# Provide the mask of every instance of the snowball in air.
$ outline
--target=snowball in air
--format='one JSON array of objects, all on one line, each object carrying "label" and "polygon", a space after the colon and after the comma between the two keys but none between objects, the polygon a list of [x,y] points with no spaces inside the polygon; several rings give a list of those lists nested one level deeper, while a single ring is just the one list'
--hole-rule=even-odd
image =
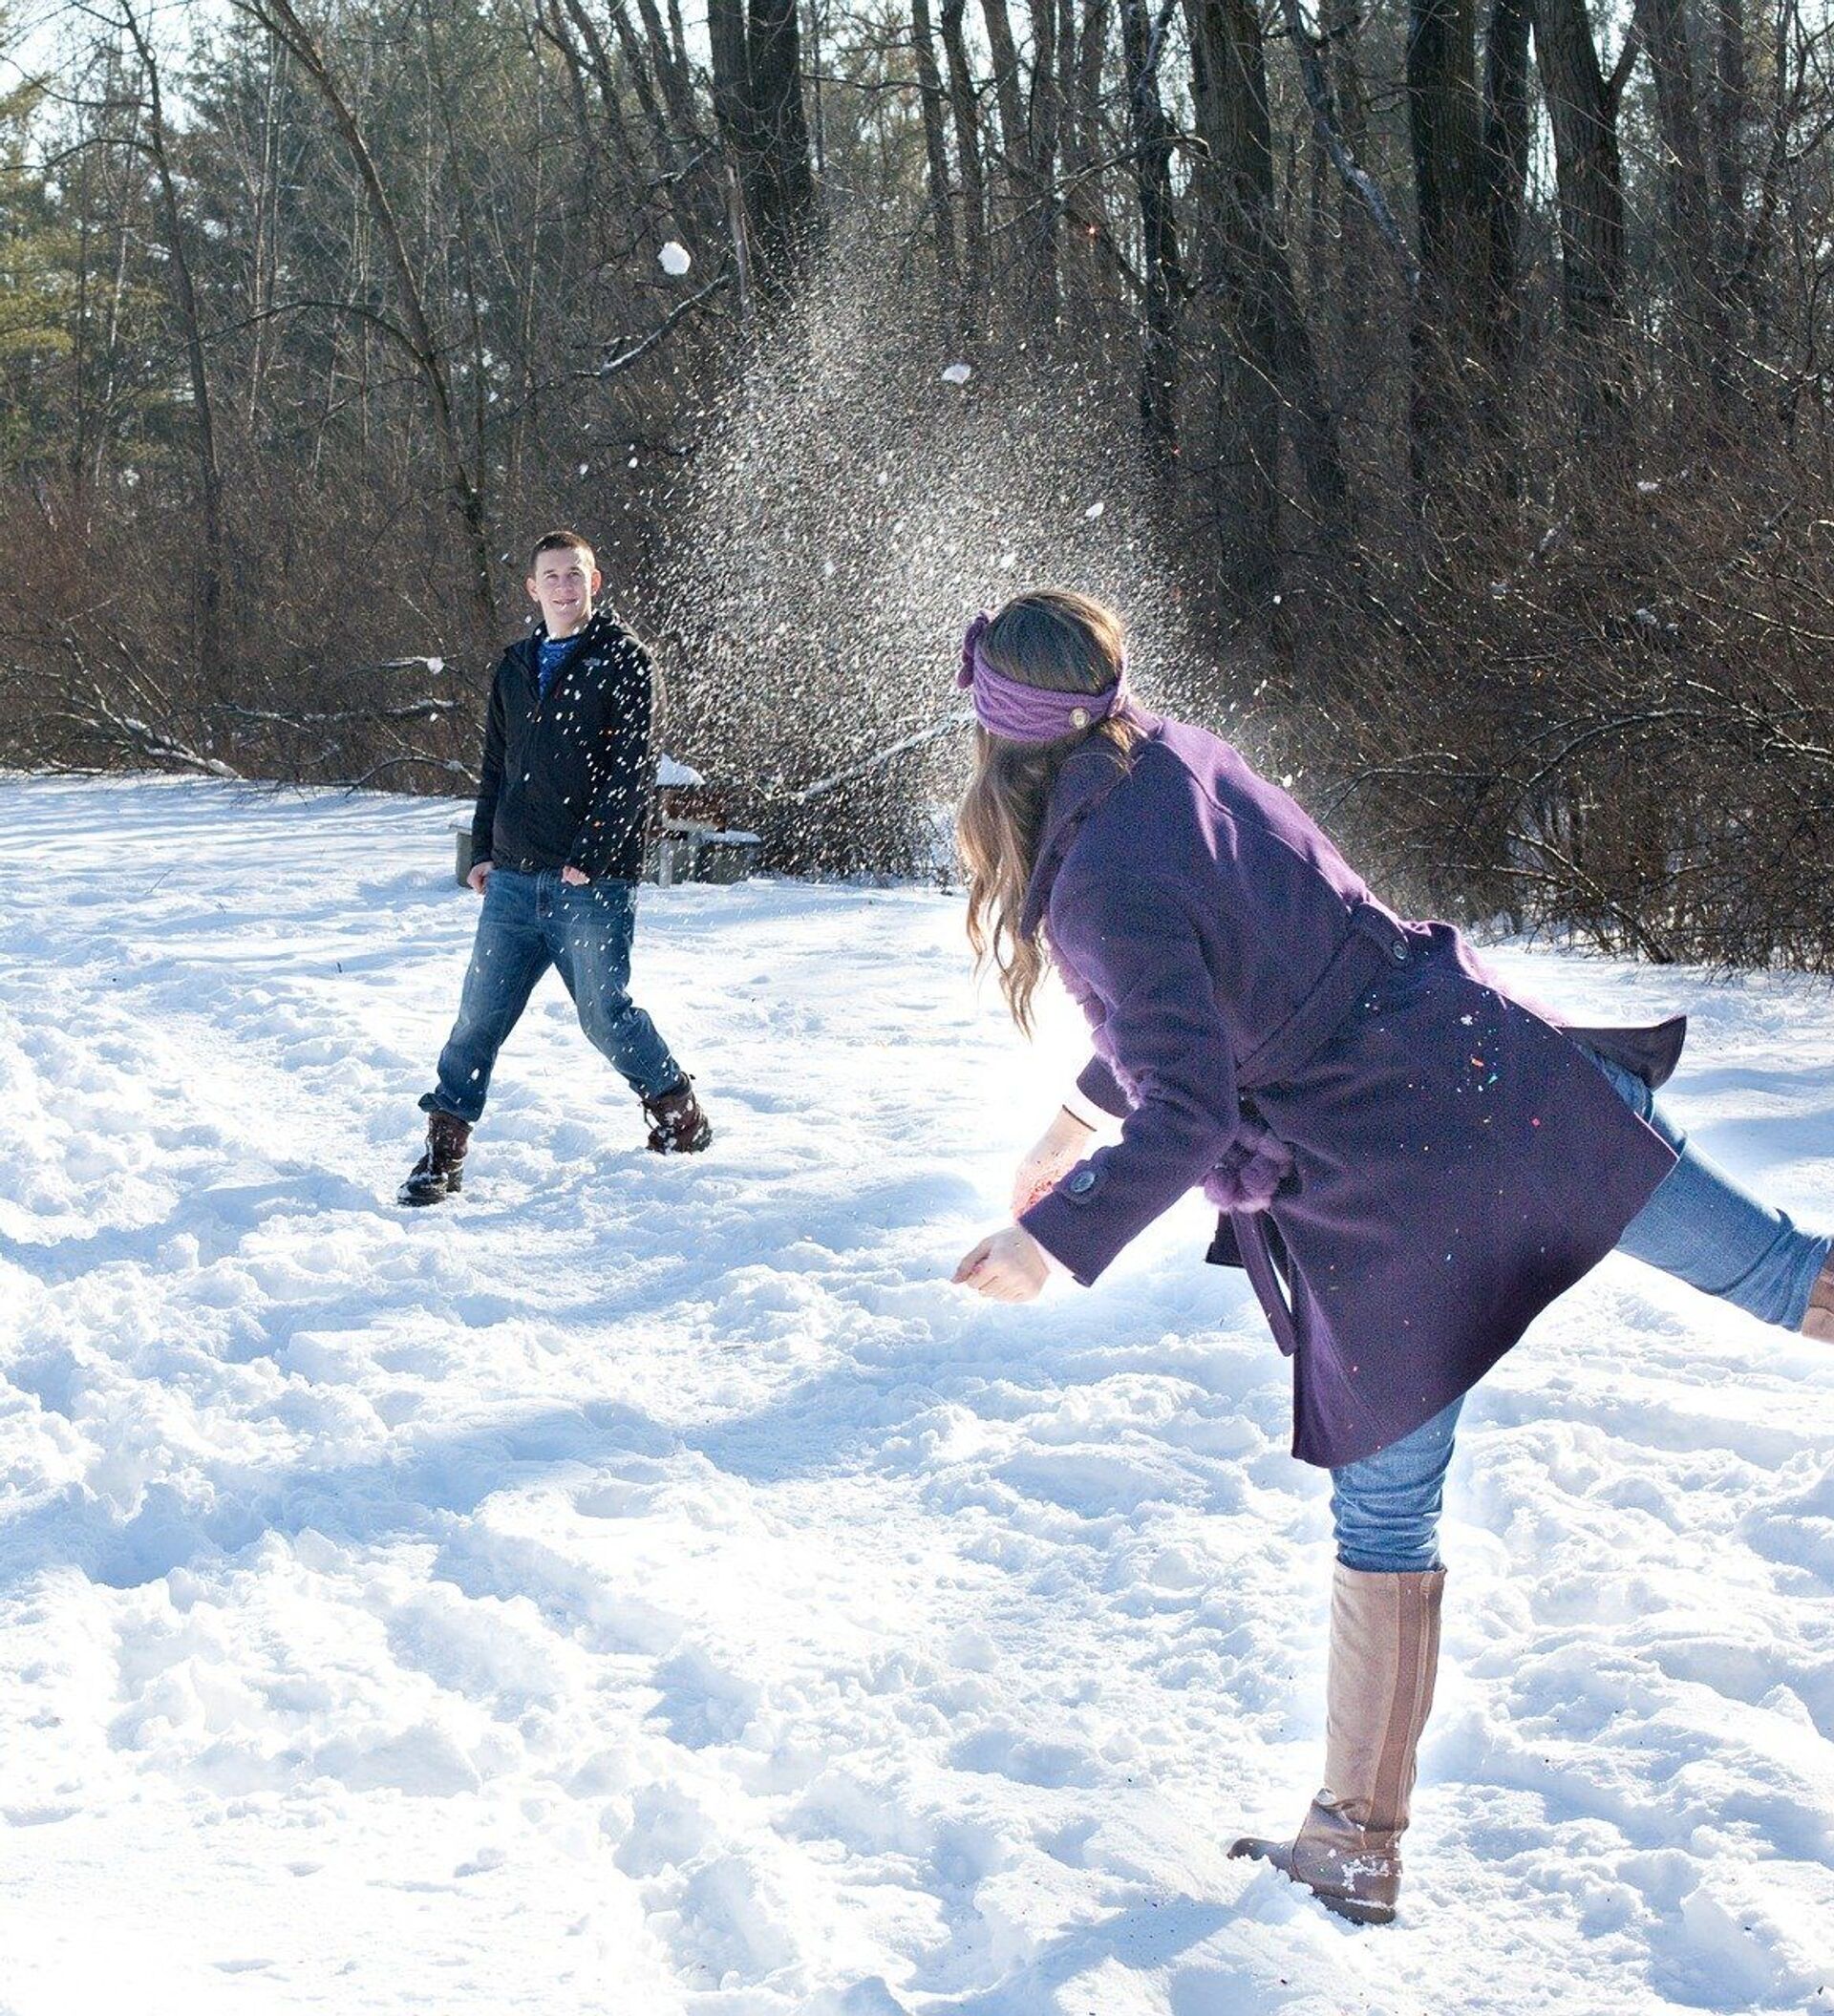
[{"label": "snowball in air", "polygon": [[952,385],[959,386],[966,384],[971,375],[971,367],[962,362],[955,362],[946,367],[941,373],[943,380]]},{"label": "snowball in air", "polygon": [[658,254],[659,262],[666,273],[672,277],[681,277],[689,271],[692,264],[692,255],[678,241],[671,240],[662,246]]}]

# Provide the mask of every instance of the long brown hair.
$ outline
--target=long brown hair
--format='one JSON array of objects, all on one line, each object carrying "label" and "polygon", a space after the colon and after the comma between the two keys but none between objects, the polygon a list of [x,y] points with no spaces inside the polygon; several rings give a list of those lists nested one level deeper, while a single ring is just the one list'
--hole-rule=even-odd
[{"label": "long brown hair", "polygon": [[[1067,758],[1095,735],[1107,739],[1124,757],[1139,736],[1124,710],[1093,727],[1046,744],[1019,743],[975,729],[975,768],[957,815],[957,841],[969,873],[968,936],[975,953],[977,973],[991,961],[999,972],[1001,989],[1016,1026],[1031,1033],[1033,995],[1049,964],[1048,949],[1035,926],[1029,937],[1019,929],[1025,898],[1036,863],[1041,828],[1053,787]],[[1120,677],[1124,664],[1122,625],[1117,613],[1091,598],[1056,587],[1026,591],[1004,604],[980,639],[980,652],[996,670],[1026,684],[1056,692],[1103,692]]]}]

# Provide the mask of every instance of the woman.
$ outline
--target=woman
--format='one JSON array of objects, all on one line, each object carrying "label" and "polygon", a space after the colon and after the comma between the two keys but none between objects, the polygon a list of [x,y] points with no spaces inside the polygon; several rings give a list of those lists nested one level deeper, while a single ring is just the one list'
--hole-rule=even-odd
[{"label": "woman", "polygon": [[[1021,595],[969,628],[961,675],[979,719],[975,773],[959,814],[974,951],[996,965],[1013,1020],[1028,1032],[1037,981],[1053,963],[1090,1021],[1095,1050],[1072,1098],[1020,1165],[1013,1224],[976,1244],[954,1278],[993,1300],[1030,1300],[1056,1265],[1085,1285],[1182,1193],[1198,1184],[1223,1209],[1211,1260],[1244,1266],[1293,1370],[1295,1456],[1332,1471],[1335,1538],[1324,1784],[1292,1842],[1240,1840],[1231,1853],[1268,1857],[1343,1915],[1373,1923],[1393,1919],[1418,1742],[1433,1699],[1443,1584],[1436,1525],[1461,1398],[1548,1304],[1616,1246],[1785,1327],[1834,1338],[1834,1245],[1747,1196],[1695,1150],[1653,1101],[1682,1050],[1683,1020],[1641,1029],[1579,1029],[1507,993],[1450,925],[1404,922],[1380,903],[1305,812],[1215,735],[1144,712],[1127,691],[1120,619],[1087,597],[1046,589]],[[1118,1143],[1088,1153],[1095,1110],[1124,1120]]]}]

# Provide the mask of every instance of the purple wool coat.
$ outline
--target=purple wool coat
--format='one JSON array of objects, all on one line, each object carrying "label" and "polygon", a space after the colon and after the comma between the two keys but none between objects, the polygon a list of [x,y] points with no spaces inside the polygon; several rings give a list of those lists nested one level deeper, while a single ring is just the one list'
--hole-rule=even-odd
[{"label": "purple wool coat", "polygon": [[1056,965],[1091,1024],[1095,1054],[1077,1082],[1093,1102],[1125,1120],[1119,1143],[1097,1150],[1019,1220],[1080,1282],[1091,1284],[1128,1241],[1192,1186],[1240,1200],[1239,1171],[1282,1143],[1292,1165],[1266,1209],[1226,1211],[1209,1259],[1245,1267],[1294,1375],[1294,1455],[1332,1468],[1367,1456],[1420,1425],[1476,1384],[1544,1307],[1607,1254],[1674,1164],[1674,1152],[1621,1101],[1582,1043],[1660,1085],[1677,1061],[1686,1023],[1625,1030],[1574,1029],[1507,992],[1451,925],[1404,922],[1379,902],[1299,805],[1207,732],[1140,713],[1142,739],[1125,760],[1098,735],[1068,759],[1050,801],[1021,927],[1044,926]]}]

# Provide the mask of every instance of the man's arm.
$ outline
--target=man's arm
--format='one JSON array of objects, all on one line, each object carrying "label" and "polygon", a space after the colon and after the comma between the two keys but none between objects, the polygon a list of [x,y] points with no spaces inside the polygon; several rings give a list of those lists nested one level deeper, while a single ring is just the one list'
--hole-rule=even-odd
[{"label": "man's arm", "polygon": [[650,749],[651,715],[651,675],[649,658],[634,639],[625,637],[613,648],[608,673],[602,768],[590,807],[581,826],[566,865],[591,880],[610,874],[632,833],[640,842],[647,827],[653,792]]},{"label": "man's arm", "polygon": [[471,833],[471,853],[473,868],[491,862],[494,850],[494,818],[503,777],[506,724],[501,666],[493,679],[487,717],[480,783]]}]

